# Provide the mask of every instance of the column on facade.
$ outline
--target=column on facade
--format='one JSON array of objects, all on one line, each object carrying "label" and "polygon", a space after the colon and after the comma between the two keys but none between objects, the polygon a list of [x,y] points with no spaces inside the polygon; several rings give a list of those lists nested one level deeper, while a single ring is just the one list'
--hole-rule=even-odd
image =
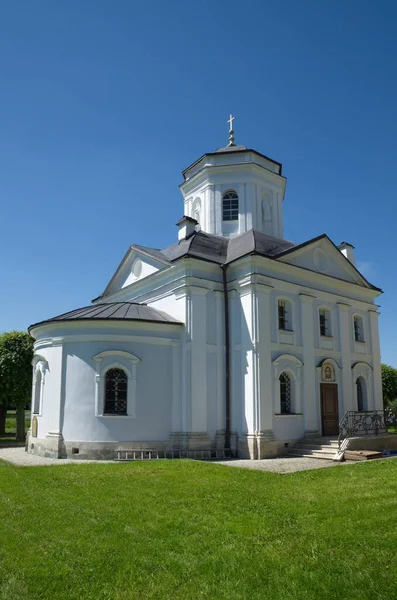
[{"label": "column on facade", "polygon": [[382,382],[381,371],[381,365],[380,350],[378,321],[379,313],[375,310],[369,310],[370,334],[371,352],[373,359],[373,375],[372,379],[373,391],[373,406],[375,410],[383,410]]},{"label": "column on facade", "polygon": [[341,390],[338,388],[339,400],[339,418],[342,418],[346,411],[355,410],[354,401],[352,393],[351,349],[351,339],[350,305],[340,302],[337,303],[338,309],[339,333],[340,352],[341,362]]},{"label": "column on facade", "polygon": [[215,291],[216,305],[216,352],[217,392],[216,396],[217,400],[217,422],[216,445],[220,448],[224,448],[225,424],[226,415],[225,398],[225,374],[226,370],[225,357],[225,339],[224,316],[224,293],[221,291]]},{"label": "column on facade", "polygon": [[182,424],[182,413],[181,390],[181,375],[180,371],[181,367],[181,347],[179,342],[173,340],[172,344],[172,432],[176,432],[180,433],[183,429]]},{"label": "column on facade", "polygon": [[242,430],[243,411],[242,402],[242,389],[241,380],[242,376],[241,367],[241,333],[240,329],[241,315],[239,299],[239,293],[234,289],[228,291],[229,321],[229,341],[230,363],[230,393],[231,425],[231,447],[233,451],[237,451],[237,436]]},{"label": "column on facade", "polygon": [[252,459],[262,455],[262,446],[273,438],[273,411],[271,375],[270,293],[273,287],[251,282],[240,289],[240,298],[242,315],[241,324],[241,350],[243,382],[243,414],[242,433],[239,443],[239,456],[249,455]]},{"label": "column on facade", "polygon": [[206,296],[209,289],[189,285],[186,298],[187,302],[186,306],[187,312],[185,342],[182,349],[185,354],[183,365],[183,390],[184,396],[182,401],[185,405],[184,414],[184,426],[187,446],[191,448],[209,448],[209,443],[207,421],[207,348]]},{"label": "column on facade", "polygon": [[63,428],[64,420],[65,398],[66,370],[66,366],[65,362],[67,357],[62,343],[58,344],[54,344],[51,354],[51,358],[52,398],[51,397],[52,408],[49,414],[48,431],[46,435],[46,451],[50,453],[55,457],[61,458],[66,456],[63,446]]},{"label": "column on facade", "polygon": [[317,433],[321,428],[320,419],[319,392],[317,388],[316,377],[316,369],[314,351],[315,342],[314,339],[314,321],[313,302],[316,297],[304,293],[300,293],[301,315],[301,323],[303,354],[303,389],[302,410],[304,414],[305,433]]}]

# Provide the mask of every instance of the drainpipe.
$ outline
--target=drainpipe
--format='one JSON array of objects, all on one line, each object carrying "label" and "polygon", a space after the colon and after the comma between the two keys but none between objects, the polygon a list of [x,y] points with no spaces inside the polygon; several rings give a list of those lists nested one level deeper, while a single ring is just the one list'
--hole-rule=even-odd
[{"label": "drainpipe", "polygon": [[229,310],[227,282],[227,265],[221,265],[223,281],[224,307],[224,318],[225,340],[225,450],[230,450],[230,434],[231,432],[230,421],[230,346]]}]

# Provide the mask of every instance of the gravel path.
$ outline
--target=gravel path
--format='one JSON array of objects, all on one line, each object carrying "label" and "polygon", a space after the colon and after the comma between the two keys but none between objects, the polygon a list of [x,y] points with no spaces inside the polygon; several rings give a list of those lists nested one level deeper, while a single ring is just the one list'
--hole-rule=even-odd
[{"label": "gravel path", "polygon": [[227,466],[244,468],[284,474],[292,473],[300,471],[312,470],[321,468],[334,467],[348,464],[352,464],[353,461],[347,461],[340,463],[329,460],[311,458],[291,457],[280,457],[278,458],[273,458],[257,460],[249,460],[233,459],[218,461],[210,461]]},{"label": "gravel path", "polygon": [[115,462],[113,461],[102,461],[70,459],[59,459],[42,457],[26,453],[24,447],[12,447],[10,448],[0,448],[0,459],[7,461],[20,466],[37,466],[50,465],[77,464],[100,462]]},{"label": "gravel path", "polygon": [[[284,457],[282,458],[276,458],[257,460],[247,460],[233,459],[214,461],[210,462],[227,466],[245,468],[284,474],[327,467],[335,467],[352,462],[338,463],[328,460],[294,457]],[[112,461],[93,461],[73,459],[56,459],[37,456],[25,452],[24,447],[13,447],[11,448],[0,448],[0,459],[7,461],[20,466],[35,466],[52,465],[79,464],[101,462],[115,463]]]}]

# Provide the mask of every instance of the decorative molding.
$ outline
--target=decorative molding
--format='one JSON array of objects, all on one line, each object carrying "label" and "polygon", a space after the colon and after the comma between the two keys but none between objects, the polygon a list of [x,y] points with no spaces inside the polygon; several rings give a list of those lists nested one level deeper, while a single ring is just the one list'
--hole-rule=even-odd
[{"label": "decorative molding", "polygon": [[281,360],[284,360],[289,361],[294,363],[298,366],[303,366],[304,363],[297,357],[291,354],[282,354],[278,356],[271,362],[276,366],[278,366]]},{"label": "decorative molding", "polygon": [[145,336],[124,335],[118,334],[76,334],[72,335],[67,335],[61,338],[47,338],[39,340],[35,343],[35,349],[38,349],[46,347],[59,346],[65,343],[82,342],[119,342],[151,344],[162,346],[168,346],[177,345],[181,342],[179,339]]},{"label": "decorative molding", "polygon": [[141,361],[141,359],[137,357],[133,354],[129,352],[121,350],[107,350],[99,353],[92,357],[94,361],[102,361],[104,357],[105,358],[111,356],[117,356],[126,358],[132,362],[133,363],[137,363]]}]

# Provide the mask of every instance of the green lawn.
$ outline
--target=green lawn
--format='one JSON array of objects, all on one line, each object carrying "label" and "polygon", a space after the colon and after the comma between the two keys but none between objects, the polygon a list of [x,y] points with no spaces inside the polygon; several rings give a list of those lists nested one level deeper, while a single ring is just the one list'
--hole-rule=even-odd
[{"label": "green lawn", "polygon": [[16,467],[0,461],[0,600],[97,600],[164,599],[183,600],[205,598],[216,600],[253,599],[278,600],[384,600],[397,598],[397,529],[395,525],[397,504],[397,460],[389,459],[284,476],[185,460],[138,463],[73,465],[28,468]]}]

